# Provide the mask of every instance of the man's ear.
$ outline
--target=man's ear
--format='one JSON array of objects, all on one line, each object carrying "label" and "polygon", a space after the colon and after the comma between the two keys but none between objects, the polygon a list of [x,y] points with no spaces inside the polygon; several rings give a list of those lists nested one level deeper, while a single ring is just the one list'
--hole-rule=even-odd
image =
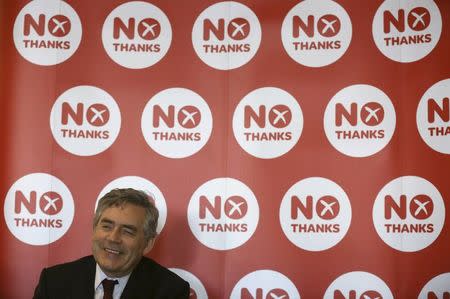
[{"label": "man's ear", "polygon": [[149,239],[145,248],[144,247],[143,255],[145,255],[149,252],[150,252],[154,245],[156,240],[156,236],[153,238]]}]

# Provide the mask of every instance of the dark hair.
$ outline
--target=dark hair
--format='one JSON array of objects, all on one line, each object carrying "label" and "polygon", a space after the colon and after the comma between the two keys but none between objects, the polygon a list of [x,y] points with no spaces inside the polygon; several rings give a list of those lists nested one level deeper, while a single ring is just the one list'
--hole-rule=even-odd
[{"label": "dark hair", "polygon": [[154,238],[157,234],[156,230],[158,221],[159,213],[154,203],[154,200],[151,196],[140,190],[136,190],[131,188],[124,188],[122,189],[114,189],[107,193],[99,200],[94,217],[93,224],[95,229],[99,221],[102,214],[107,208],[121,206],[125,204],[131,204],[142,207],[146,210],[144,226],[144,233],[147,240]]}]

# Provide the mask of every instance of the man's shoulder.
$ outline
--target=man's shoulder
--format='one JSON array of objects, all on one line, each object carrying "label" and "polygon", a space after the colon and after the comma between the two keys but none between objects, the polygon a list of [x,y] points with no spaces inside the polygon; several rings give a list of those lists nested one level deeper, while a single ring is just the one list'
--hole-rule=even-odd
[{"label": "man's shoulder", "polygon": [[[175,273],[151,259],[143,256],[141,260],[132,273],[128,282],[127,288],[124,291],[139,290],[141,294],[151,294],[150,298],[189,298],[189,284]],[[131,294],[129,297],[134,298],[135,292],[132,297]]]},{"label": "man's shoulder", "polygon": [[156,277],[163,280],[181,283],[185,283],[185,281],[180,277],[176,274],[165,267],[161,265],[152,259],[145,257],[144,256],[139,264],[140,271],[144,272],[151,273]]},{"label": "man's shoulder", "polygon": [[60,264],[55,265],[47,268],[44,270],[49,274],[58,275],[66,273],[66,272],[71,273],[80,271],[84,271],[88,268],[92,268],[93,266],[95,269],[95,261],[93,257],[94,256],[86,256],[76,260]]},{"label": "man's shoulder", "polygon": [[44,268],[41,273],[38,285],[36,288],[35,293],[33,298],[65,298],[63,294],[77,294],[76,298],[87,298],[86,293],[90,298],[91,296],[90,290],[89,285],[94,285],[95,267],[95,261],[92,257],[84,257],[77,260]]}]

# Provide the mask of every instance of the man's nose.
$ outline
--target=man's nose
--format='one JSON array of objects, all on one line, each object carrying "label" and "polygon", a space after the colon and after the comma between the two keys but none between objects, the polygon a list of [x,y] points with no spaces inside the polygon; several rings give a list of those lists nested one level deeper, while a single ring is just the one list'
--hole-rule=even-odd
[{"label": "man's nose", "polygon": [[120,242],[121,240],[121,232],[120,228],[115,227],[117,228],[112,229],[109,234],[108,233],[107,239],[114,242]]}]

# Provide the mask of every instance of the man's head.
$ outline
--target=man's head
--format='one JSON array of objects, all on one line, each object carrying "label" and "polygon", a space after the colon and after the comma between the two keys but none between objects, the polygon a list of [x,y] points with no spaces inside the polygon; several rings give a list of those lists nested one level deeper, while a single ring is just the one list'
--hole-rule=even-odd
[{"label": "man's head", "polygon": [[158,219],[158,211],[149,196],[141,191],[130,189],[115,189],[106,194],[99,200],[94,219],[94,230],[92,238],[92,248],[93,254],[97,262],[104,273],[111,277],[121,277],[130,273],[140,260],[142,256],[149,252],[153,246],[156,235],[156,230]]}]

